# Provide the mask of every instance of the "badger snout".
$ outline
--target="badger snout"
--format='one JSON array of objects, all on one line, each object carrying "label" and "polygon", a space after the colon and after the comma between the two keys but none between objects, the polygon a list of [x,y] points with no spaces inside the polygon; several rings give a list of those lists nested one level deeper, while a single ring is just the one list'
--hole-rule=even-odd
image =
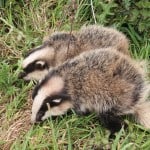
[{"label": "badger snout", "polygon": [[44,111],[39,111],[39,112],[35,114],[36,113],[32,113],[31,116],[31,124],[40,124],[45,120],[49,119],[49,117],[53,120],[56,120],[58,116],[50,116],[45,118],[42,117],[46,114],[45,113]]},{"label": "badger snout", "polygon": [[26,72],[20,72],[20,74],[18,76],[19,79],[23,79],[27,74]]}]

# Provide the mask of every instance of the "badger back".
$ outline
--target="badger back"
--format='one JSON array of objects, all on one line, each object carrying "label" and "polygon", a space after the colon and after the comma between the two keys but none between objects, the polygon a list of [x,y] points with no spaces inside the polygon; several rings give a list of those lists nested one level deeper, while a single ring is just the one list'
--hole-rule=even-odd
[{"label": "badger back", "polygon": [[[107,110],[110,106],[105,104],[108,103],[112,108],[111,103],[118,103],[118,107],[125,106],[125,107],[133,105],[143,97],[144,90],[145,84],[143,75],[141,71],[141,68],[137,66],[136,62],[118,52],[115,49],[110,48],[106,49],[101,49],[89,52],[86,52],[75,58],[63,64],[62,66],[58,67],[58,71],[65,79],[66,86],[67,90],[74,100],[76,106],[81,104],[77,101],[82,99],[84,104],[89,103],[88,109],[93,109],[92,107],[99,106],[92,103],[99,103],[99,99],[103,101],[97,110],[101,110],[106,109],[105,106],[108,106]],[[95,100],[92,100],[94,96]],[[108,101],[105,100],[108,99]]]},{"label": "badger back", "polygon": [[78,34],[79,42],[82,48],[81,49],[87,50],[101,48],[113,47],[115,49],[129,56],[130,56],[129,49],[128,51],[129,43],[127,37],[122,33],[113,28],[105,27],[97,25],[90,25],[88,26],[83,26],[79,32]]},{"label": "badger back", "polygon": [[50,116],[64,114],[68,109],[73,108],[76,112],[81,113],[79,112],[86,113],[87,110],[91,112],[93,111],[99,113],[107,111],[113,108],[117,109],[118,113],[124,113],[128,111],[130,107],[134,106],[135,104],[141,100],[144,89],[144,80],[142,74],[136,66],[134,62],[130,59],[122,54],[111,48],[105,49],[100,49],[83,53],[73,59],[67,61],[63,64],[57,67],[53,68],[45,78],[40,83],[34,91],[34,93],[32,111],[33,120],[35,121],[36,116],[35,109],[37,110],[36,103],[41,103],[37,106],[40,111],[42,107],[47,108],[46,103],[52,103],[57,102],[57,105],[51,105],[50,111],[46,110],[41,118],[45,119]]}]

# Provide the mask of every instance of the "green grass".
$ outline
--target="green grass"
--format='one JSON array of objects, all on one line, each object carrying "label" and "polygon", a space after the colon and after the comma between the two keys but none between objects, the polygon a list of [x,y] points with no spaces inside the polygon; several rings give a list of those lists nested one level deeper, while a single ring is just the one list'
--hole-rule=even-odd
[{"label": "green grass", "polygon": [[[41,44],[44,35],[48,35],[55,30],[65,30],[70,31],[72,25],[73,30],[77,30],[84,24],[94,24],[95,20],[99,24],[107,25],[116,27],[127,35],[130,41],[130,48],[133,58],[140,59],[149,60],[150,54],[150,39],[148,31],[140,32],[137,30],[136,25],[134,27],[132,22],[125,22],[127,17],[127,16],[120,17],[115,15],[116,8],[119,10],[119,5],[113,1],[107,2],[103,1],[93,0],[94,14],[92,14],[91,7],[91,3],[86,0],[76,1],[77,3],[73,10],[71,7],[70,1],[65,1],[61,0],[57,1],[45,0],[40,1],[40,0],[23,1],[17,2],[14,0],[0,1],[0,47],[1,51],[0,56],[0,130],[0,148],[5,149],[22,150],[43,149],[62,150],[66,149],[71,150],[86,150],[99,149],[126,150],[131,149],[136,150],[140,149],[149,150],[150,148],[150,132],[145,130],[134,122],[133,119],[125,117],[128,127],[126,130],[122,129],[111,142],[108,140],[109,132],[104,128],[101,125],[94,115],[83,117],[76,116],[75,114],[57,118],[55,121],[50,119],[46,121],[41,125],[30,125],[30,114],[32,102],[31,99],[31,92],[33,87],[33,83],[25,84],[24,81],[18,79],[17,77],[21,69],[21,63],[23,59],[23,55],[30,49]],[[127,8],[131,5],[130,1],[123,1],[123,2]],[[75,19],[71,19],[70,15]]]}]

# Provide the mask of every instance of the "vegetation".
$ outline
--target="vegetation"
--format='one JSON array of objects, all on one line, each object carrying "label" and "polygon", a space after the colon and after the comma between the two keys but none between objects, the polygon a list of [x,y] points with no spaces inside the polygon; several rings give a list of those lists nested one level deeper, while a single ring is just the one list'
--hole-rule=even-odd
[{"label": "vegetation", "polygon": [[55,30],[77,30],[84,24],[92,24],[96,23],[115,27],[126,34],[130,41],[130,49],[134,59],[144,59],[149,60],[150,54],[150,15],[149,11],[150,7],[150,2],[147,0],[135,0],[134,2],[130,0],[65,0],[67,1],[61,0],[22,0],[18,1],[12,0],[0,0],[0,51],[0,103],[0,148],[5,149],[23,149],[21,150],[44,149],[60,150],[69,149],[82,150],[103,149],[122,150],[131,149],[136,150],[141,149],[146,150],[150,149],[150,131],[145,130],[141,126],[136,124],[132,118],[124,118],[129,127],[125,130],[123,129],[117,134],[115,139],[111,141],[108,140],[109,133],[106,129],[102,127],[98,120],[92,115],[85,117],[79,117],[75,114],[57,118],[56,120],[49,119],[41,125],[30,125],[30,114],[32,102],[31,95],[33,84],[31,81],[28,85],[23,81],[18,79],[18,75],[21,69],[21,63],[23,59],[23,55],[30,49],[41,44],[42,40],[45,35],[50,35]]}]

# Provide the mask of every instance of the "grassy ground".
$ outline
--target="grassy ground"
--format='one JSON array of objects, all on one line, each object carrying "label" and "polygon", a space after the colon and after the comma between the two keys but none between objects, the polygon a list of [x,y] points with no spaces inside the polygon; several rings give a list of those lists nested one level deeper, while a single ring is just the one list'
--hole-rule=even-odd
[{"label": "grassy ground", "polygon": [[[70,1],[66,2],[62,0],[57,1],[55,0],[32,0],[31,2],[27,0],[22,0],[18,3],[13,0],[7,0],[5,4],[0,10],[0,51],[1,49],[0,58],[0,134],[0,149],[6,149],[27,150],[38,149],[63,150],[67,149],[84,150],[101,149],[124,150],[128,149],[139,150],[150,150],[150,131],[145,130],[134,122],[132,118],[125,117],[124,119],[129,126],[126,130],[122,129],[119,133],[116,134],[116,138],[110,142],[108,140],[109,132],[99,124],[94,115],[83,117],[79,117],[74,114],[70,116],[60,117],[53,121],[50,119],[46,121],[41,125],[31,125],[30,122],[31,106],[32,102],[31,97],[31,91],[33,87],[33,83],[25,84],[23,80],[18,80],[17,76],[21,69],[21,62],[23,58],[23,54],[27,52],[30,49],[40,44],[42,41],[43,36],[48,35],[55,30],[71,30],[71,28],[75,30],[79,29],[84,24],[93,24],[96,22],[100,24],[109,25],[108,22],[109,16],[113,13],[109,10],[114,7],[118,7],[116,3],[111,4],[111,0],[109,3],[101,3],[103,9],[101,13],[96,12],[92,12],[92,6],[94,11],[99,1],[94,0],[95,3],[87,2],[86,0],[76,1],[76,5],[70,4]],[[134,59],[144,59],[149,60],[150,52],[150,39],[148,35],[150,35],[147,31],[141,33],[137,32],[129,23],[128,26],[121,25],[122,20],[115,22],[115,18],[112,26],[115,26],[129,37],[131,43],[130,49]]]}]

